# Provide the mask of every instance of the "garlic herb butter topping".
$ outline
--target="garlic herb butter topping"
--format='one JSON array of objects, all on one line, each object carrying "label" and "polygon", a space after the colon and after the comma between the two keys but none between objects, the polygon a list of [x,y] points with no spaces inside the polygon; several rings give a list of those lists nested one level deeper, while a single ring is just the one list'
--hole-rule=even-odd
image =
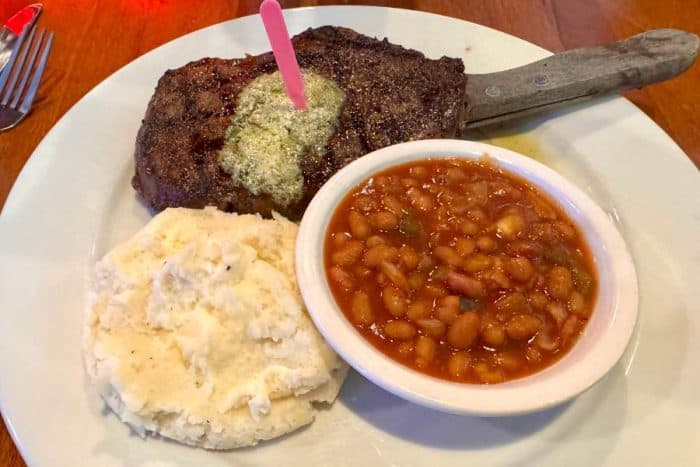
[{"label": "garlic herb butter topping", "polygon": [[307,98],[306,110],[296,110],[286,94],[280,73],[276,72],[260,76],[251,82],[239,95],[236,111],[227,132],[224,146],[220,153],[219,163],[223,169],[237,179],[253,194],[268,193],[278,205],[286,206],[299,200],[303,193],[303,176],[300,165],[302,157],[321,155],[335,128],[340,111],[345,99],[345,94],[334,82],[306,69],[303,74]]}]

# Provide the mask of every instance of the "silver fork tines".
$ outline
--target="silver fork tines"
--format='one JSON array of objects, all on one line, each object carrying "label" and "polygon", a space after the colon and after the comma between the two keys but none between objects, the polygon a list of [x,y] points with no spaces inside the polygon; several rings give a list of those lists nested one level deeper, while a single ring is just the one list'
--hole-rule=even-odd
[{"label": "silver fork tines", "polygon": [[53,39],[53,33],[41,30],[35,35],[36,27],[25,29],[14,45],[10,59],[0,75],[0,131],[14,127],[29,113],[41,80]]},{"label": "silver fork tines", "polygon": [[[19,51],[19,55],[14,64],[12,58],[8,66],[9,67],[13,65],[15,66],[15,72],[11,74],[11,78],[8,84],[4,97],[0,103],[0,106],[6,106],[15,88],[16,83],[22,69],[28,51],[32,43],[36,29],[32,28],[29,34],[26,47],[22,47]],[[3,88],[0,88],[0,92],[2,92]],[[8,78],[10,75],[8,72]]]},{"label": "silver fork tines", "polygon": [[[19,90],[23,90],[33,67],[34,62],[42,41],[45,31],[41,29],[37,40],[33,47],[30,59],[28,63],[24,68],[24,72],[21,79],[19,86],[16,88]],[[12,102],[11,107],[15,108],[21,96],[21,92],[16,92],[14,100]],[[6,105],[5,99],[9,97],[10,93],[7,93],[5,98],[2,103],[2,105]],[[19,76],[20,66],[18,64],[17,73],[15,76]],[[23,50],[28,51],[30,47],[28,46]],[[31,44],[31,39],[34,37],[30,37],[29,43]]]}]

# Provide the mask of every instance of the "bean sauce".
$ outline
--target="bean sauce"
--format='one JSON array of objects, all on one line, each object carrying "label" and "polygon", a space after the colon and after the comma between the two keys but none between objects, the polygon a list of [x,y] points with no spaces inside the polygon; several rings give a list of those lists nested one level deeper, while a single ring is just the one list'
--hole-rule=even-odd
[{"label": "bean sauce", "polygon": [[529,375],[553,364],[573,346],[587,324],[596,300],[597,284],[590,252],[577,226],[549,198],[519,178],[500,169],[485,160],[429,159],[392,167],[362,182],[343,199],[332,216],[324,244],[327,277],[335,300],[353,326],[380,351],[411,368],[436,377],[461,382],[493,384]]}]

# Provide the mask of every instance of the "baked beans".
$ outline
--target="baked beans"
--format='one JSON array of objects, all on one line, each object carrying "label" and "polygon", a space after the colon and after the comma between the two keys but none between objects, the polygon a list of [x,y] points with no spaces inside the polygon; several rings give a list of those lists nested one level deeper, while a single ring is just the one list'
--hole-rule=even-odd
[{"label": "baked beans", "polygon": [[528,375],[552,364],[573,346],[589,319],[596,299],[597,285],[590,255],[579,229],[551,200],[523,181],[485,162],[456,159],[430,159],[390,168],[366,180],[350,192],[335,210],[325,239],[325,258],[327,277],[336,302],[356,329],[378,349],[409,367],[434,376],[455,381],[492,384]]}]

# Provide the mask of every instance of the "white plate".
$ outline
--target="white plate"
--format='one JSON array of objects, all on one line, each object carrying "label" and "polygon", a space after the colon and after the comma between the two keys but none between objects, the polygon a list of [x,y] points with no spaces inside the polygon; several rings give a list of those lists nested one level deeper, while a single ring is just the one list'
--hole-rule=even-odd
[{"label": "white plate", "polygon": [[[664,132],[626,100],[615,98],[528,123],[526,130],[538,140],[548,158],[546,162],[589,193],[618,222],[636,261],[640,288],[640,319],[634,339],[622,361],[596,386],[569,404],[533,415],[495,419],[452,416],[416,406],[387,393],[353,373],[346,382],[338,402],[307,429],[252,449],[221,453],[193,449],[157,439],[141,440],[106,411],[84,379],[80,347],[83,301],[88,270],[95,259],[143,225],[150,216],[129,187],[134,139],[155,83],[165,70],[204,56],[234,56],[265,51],[268,47],[259,18],[252,16],[210,27],[176,40],[136,60],[90,92],[47,135],[21,173],[0,218],[0,408],[26,460],[31,466],[213,466],[332,465],[336,466],[493,465],[696,465],[700,434],[700,299],[697,291],[700,268],[700,176],[688,159]],[[420,50],[433,57],[445,55],[463,58],[470,72],[485,72],[512,67],[547,55],[546,51],[511,36],[463,21],[408,11],[366,7],[329,7],[287,11],[290,32],[327,24],[343,25]]]}]

